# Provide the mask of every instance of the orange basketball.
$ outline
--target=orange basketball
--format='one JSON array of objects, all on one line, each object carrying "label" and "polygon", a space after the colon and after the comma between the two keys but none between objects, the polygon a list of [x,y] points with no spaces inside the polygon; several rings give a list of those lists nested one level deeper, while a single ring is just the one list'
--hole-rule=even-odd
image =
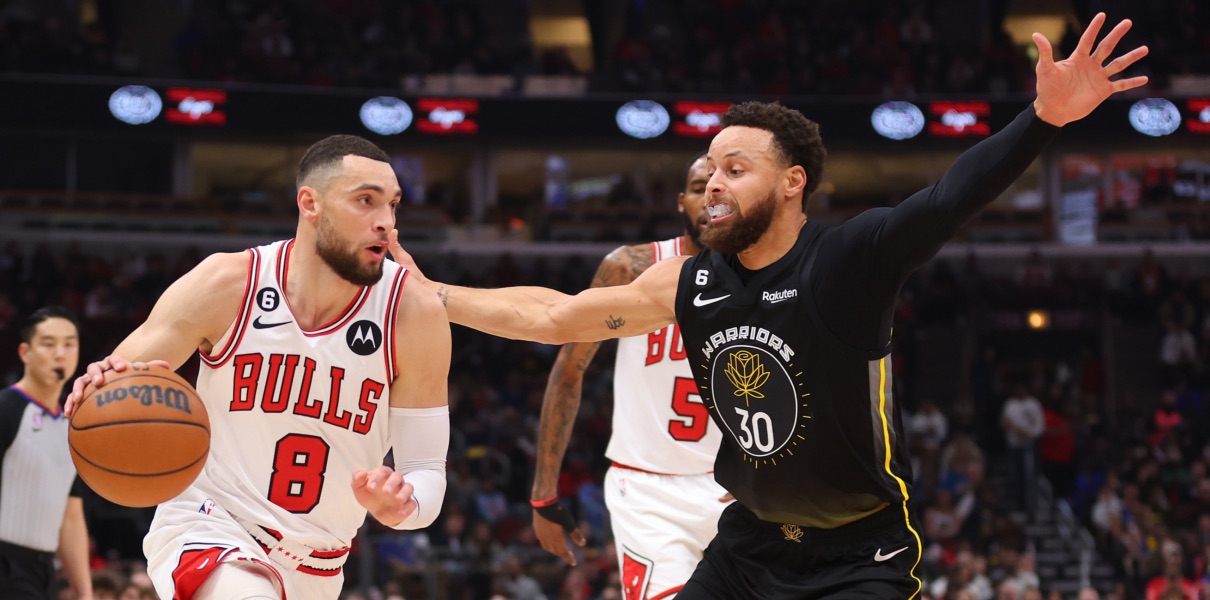
[{"label": "orange basketball", "polygon": [[71,419],[68,439],[73,460],[82,479],[101,496],[115,503],[132,507],[153,506],[175,497],[193,482],[205,464],[210,444],[210,426],[206,409],[193,387],[174,372],[160,367],[148,366],[108,374],[106,384],[100,388],[88,386]]}]

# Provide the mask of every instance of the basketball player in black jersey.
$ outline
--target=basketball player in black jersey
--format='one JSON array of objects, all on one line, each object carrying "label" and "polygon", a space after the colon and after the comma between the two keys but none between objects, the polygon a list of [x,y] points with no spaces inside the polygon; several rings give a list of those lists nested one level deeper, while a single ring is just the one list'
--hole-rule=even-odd
[{"label": "basketball player in black jersey", "polygon": [[920,537],[907,508],[911,477],[899,406],[891,393],[889,354],[893,308],[901,284],[1018,177],[1065,124],[1085,117],[1112,94],[1146,84],[1146,77],[1111,79],[1148,53],[1144,46],[1110,60],[1112,52],[1131,24],[1124,20],[1096,44],[1105,15],[1094,17],[1071,57],[1055,63],[1050,43],[1038,33],[1037,99],[1006,128],[966,151],[937,183],[892,208],[873,208],[836,227],[815,224],[804,213],[804,201],[819,183],[825,152],[815,123],[777,104],[747,103],[731,107],[708,151],[710,226],[701,237],[706,249],[695,257],[661,260],[627,286],[592,288],[573,297],[543,288],[470,289],[428,282],[447,305],[451,321],[505,337],[555,343],[591,341],[645,333],[678,321],[700,393],[725,436],[716,461],[716,479],[738,499],[720,518],[718,533],[679,599],[918,598],[922,585],[914,572],[921,555]]}]

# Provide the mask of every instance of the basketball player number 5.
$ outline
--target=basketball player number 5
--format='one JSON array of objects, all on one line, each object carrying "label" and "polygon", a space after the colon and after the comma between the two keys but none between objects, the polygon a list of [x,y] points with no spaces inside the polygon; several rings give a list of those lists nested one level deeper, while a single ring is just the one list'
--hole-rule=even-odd
[{"label": "basketball player number 5", "polygon": [[273,470],[269,484],[268,500],[292,513],[303,514],[310,512],[318,504],[322,490],[330,446],[320,437],[297,434],[288,434],[277,441],[273,462]]},{"label": "basketball player number 5", "polygon": [[[694,380],[689,378],[676,377],[672,397],[672,408],[675,413],[682,418],[675,418],[669,421],[669,432],[673,439],[680,441],[700,441],[705,435],[709,421],[708,408],[701,402],[698,388]],[[689,399],[692,396],[698,397],[697,401]]]}]

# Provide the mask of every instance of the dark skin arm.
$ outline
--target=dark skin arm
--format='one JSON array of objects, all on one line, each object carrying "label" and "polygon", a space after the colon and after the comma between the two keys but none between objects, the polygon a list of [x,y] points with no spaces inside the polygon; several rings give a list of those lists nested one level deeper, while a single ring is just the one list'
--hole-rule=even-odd
[{"label": "dark skin arm", "polygon": [[[560,470],[581,403],[583,376],[602,342],[567,343],[562,346],[549,377],[540,418],[537,446],[536,473],[531,495],[534,500],[546,500],[556,496]],[[601,262],[590,287],[604,287],[629,284],[651,265],[653,260],[650,244],[620,247],[611,253]],[[560,557],[571,566],[577,563],[567,545],[563,526],[542,516],[534,510],[533,525],[536,536],[545,550]],[[582,547],[587,542],[578,528],[568,532],[575,544]]]}]

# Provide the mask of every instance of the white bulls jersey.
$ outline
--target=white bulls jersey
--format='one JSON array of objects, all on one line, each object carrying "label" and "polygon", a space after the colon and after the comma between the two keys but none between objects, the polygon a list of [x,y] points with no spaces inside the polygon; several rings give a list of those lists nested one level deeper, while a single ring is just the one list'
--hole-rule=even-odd
[{"label": "white bulls jersey", "polygon": [[[711,422],[707,407],[703,404],[689,367],[678,327],[674,324],[649,334],[619,339],[614,370],[614,394],[613,429],[606,456],[615,463],[656,473],[680,475],[710,473],[721,441],[721,431]],[[653,262],[684,254],[680,237],[653,243]]]},{"label": "white bulls jersey", "polygon": [[194,486],[238,519],[265,527],[314,548],[347,547],[367,515],[353,495],[350,484],[354,469],[369,470],[381,464],[389,449],[389,391],[395,372],[394,338],[396,307],[408,271],[387,260],[379,284],[362,288],[338,318],[311,331],[300,328],[287,300],[286,283],[292,240],[250,249],[248,282],[241,311],[229,330],[214,346],[212,354],[203,353],[196,389],[207,405],[212,429],[211,450],[206,466]]}]

